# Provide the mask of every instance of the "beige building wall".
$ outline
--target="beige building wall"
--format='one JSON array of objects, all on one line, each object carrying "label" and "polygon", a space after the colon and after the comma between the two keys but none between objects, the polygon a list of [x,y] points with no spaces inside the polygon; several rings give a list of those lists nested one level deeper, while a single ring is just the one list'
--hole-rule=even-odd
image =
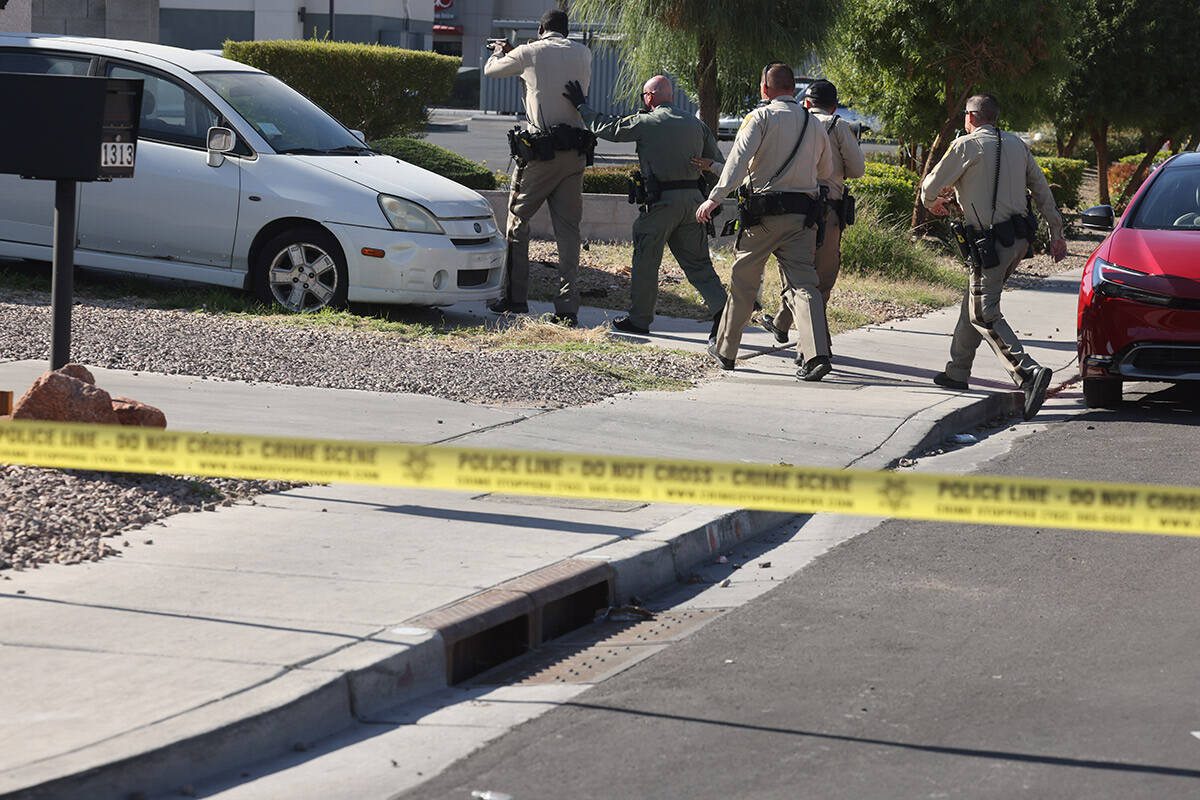
[{"label": "beige building wall", "polygon": [[154,42],[159,42],[159,0],[32,0],[32,30],[39,33],[61,34]]},{"label": "beige building wall", "polygon": [[5,8],[0,11],[0,32],[30,32],[32,28],[32,0],[9,0]]}]

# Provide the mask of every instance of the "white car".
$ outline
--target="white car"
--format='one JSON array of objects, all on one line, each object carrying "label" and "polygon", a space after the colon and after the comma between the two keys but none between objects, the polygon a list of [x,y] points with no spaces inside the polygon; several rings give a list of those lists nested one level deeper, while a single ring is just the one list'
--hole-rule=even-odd
[{"label": "white car", "polygon": [[[212,55],[146,43],[26,34],[0,34],[0,71],[142,78],[144,87],[134,178],[79,184],[76,263],[83,266],[244,288],[295,312],[311,311],[352,301],[440,306],[467,300],[489,300],[499,296],[506,248],[487,199],[455,182],[368,148],[360,138],[292,88],[257,69]],[[0,174],[0,255],[45,260],[51,257],[54,183]]]}]

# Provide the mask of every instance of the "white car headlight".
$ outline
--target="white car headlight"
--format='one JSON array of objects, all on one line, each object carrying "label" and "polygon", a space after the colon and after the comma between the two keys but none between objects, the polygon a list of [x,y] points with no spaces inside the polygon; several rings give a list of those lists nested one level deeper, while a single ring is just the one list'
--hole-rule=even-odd
[{"label": "white car headlight", "polygon": [[443,229],[430,212],[413,202],[396,197],[381,194],[378,199],[380,207],[393,228],[401,231],[427,233],[444,233]]}]

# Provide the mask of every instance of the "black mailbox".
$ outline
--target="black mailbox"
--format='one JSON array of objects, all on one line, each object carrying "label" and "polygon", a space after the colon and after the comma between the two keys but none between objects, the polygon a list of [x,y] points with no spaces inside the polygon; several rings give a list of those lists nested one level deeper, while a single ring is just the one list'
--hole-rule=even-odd
[{"label": "black mailbox", "polygon": [[133,177],[141,105],[142,81],[83,76],[0,73],[0,98],[5,114],[0,129],[0,174],[15,174],[27,179],[55,180],[53,271],[51,297],[52,323],[50,369],[57,369],[70,361],[70,324],[73,284],[77,182]]},{"label": "black mailbox", "polygon": [[121,177],[132,177],[141,105],[142,81],[81,76],[0,73],[0,94],[10,123],[0,126],[0,172],[35,179],[85,181]]}]

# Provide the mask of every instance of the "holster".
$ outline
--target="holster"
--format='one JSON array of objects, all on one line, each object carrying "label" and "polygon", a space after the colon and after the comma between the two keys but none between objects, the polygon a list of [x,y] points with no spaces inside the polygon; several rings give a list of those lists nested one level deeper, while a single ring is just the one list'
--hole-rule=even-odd
[{"label": "holster", "polygon": [[641,206],[647,205],[648,201],[648,195],[646,181],[640,170],[633,170],[630,174],[627,186],[627,198],[629,203]]},{"label": "holster", "polygon": [[855,219],[856,199],[847,189],[840,200],[826,200],[830,208],[838,215],[839,223],[839,227],[842,231],[847,227],[854,224]]},{"label": "holster", "polygon": [[748,193],[744,187],[740,187],[737,194],[739,215],[743,228],[761,224],[762,218],[789,214],[801,214],[805,216],[805,227],[818,227],[820,234],[823,223],[825,203],[807,194],[799,192],[778,192]]},{"label": "holster", "polygon": [[590,131],[564,124],[551,126],[550,132],[531,131],[518,126],[508,132],[511,156],[524,162],[553,160],[557,151],[574,150],[587,157],[587,164],[592,165],[596,138]]},{"label": "holster", "polygon": [[813,219],[815,215],[816,237],[816,247],[820,248],[823,244],[825,239],[828,202],[827,198],[828,187],[820,186],[818,200],[806,214],[806,227],[813,225]]}]

